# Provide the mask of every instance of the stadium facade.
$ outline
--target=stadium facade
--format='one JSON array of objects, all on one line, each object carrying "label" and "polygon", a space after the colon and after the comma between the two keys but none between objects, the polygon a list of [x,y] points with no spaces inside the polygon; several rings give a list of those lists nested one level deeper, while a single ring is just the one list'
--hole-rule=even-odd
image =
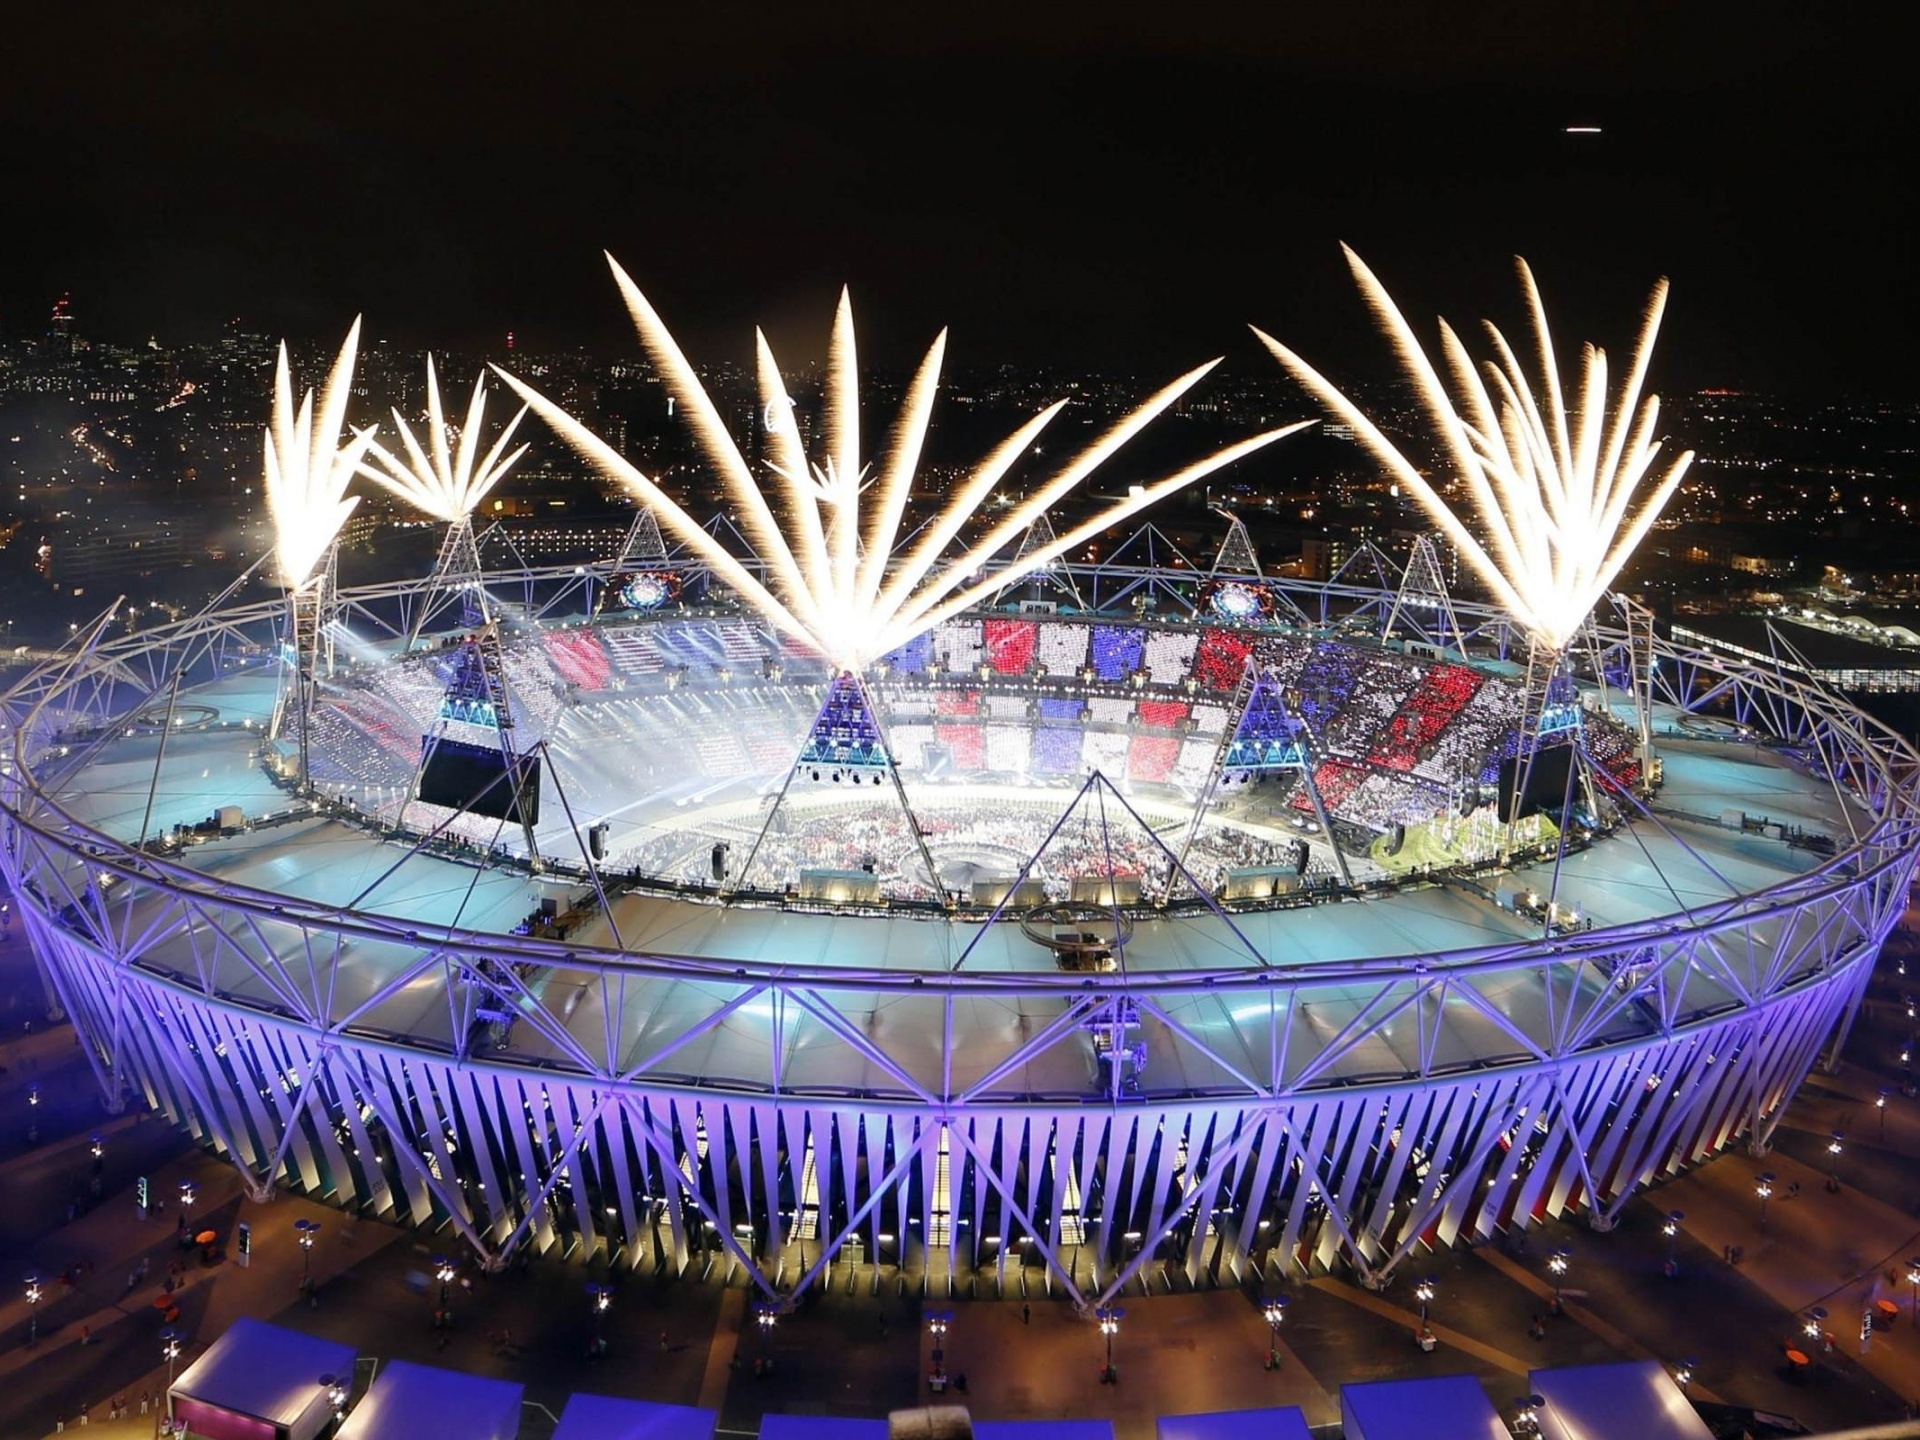
[{"label": "stadium facade", "polygon": [[[12,692],[4,757],[4,867],[40,959],[111,1104],[146,1101],[235,1163],[256,1193],[282,1184],[346,1208],[462,1235],[488,1265],[527,1251],[609,1255],[635,1269],[748,1276],[772,1296],[898,1271],[942,1293],[1004,1294],[1043,1283],[1089,1305],[1150,1284],[1347,1265],[1380,1277],[1427,1248],[1578,1210],[1604,1229],[1638,1190],[1741,1139],[1763,1148],[1800,1080],[1844,1035],[1915,869],[1916,755],[1868,717],[1796,675],[1596,622],[1561,698],[1581,767],[1527,828],[1485,820],[1523,750],[1527,644],[1496,611],[1423,603],[1390,577],[1313,585],[1129,559],[1060,567],[906,647],[861,680],[829,734],[838,678],[686,567],[598,565],[487,571],[516,734],[548,778],[540,812],[479,818],[416,801],[423,736],[463,734],[457,631],[407,639],[446,597],[418,580],[340,592],[324,622],[332,663],[303,730],[312,788],[290,785],[285,748],[265,739],[286,693],[285,602],[235,605],[125,639],[95,637]],[[887,754],[861,751],[869,715]]]}]

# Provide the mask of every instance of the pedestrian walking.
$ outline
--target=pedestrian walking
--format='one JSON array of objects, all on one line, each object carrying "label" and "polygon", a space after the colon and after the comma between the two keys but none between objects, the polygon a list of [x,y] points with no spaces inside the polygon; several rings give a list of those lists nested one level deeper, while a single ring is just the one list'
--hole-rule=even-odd
[{"label": "pedestrian walking", "polygon": [[127,1399],[123,1394],[115,1397],[113,1418],[117,1419],[126,1418],[128,1411]]},{"label": "pedestrian walking", "polygon": [[140,1415],[144,1416],[150,1413],[150,1392],[143,1390],[139,1395],[139,1411]]},{"label": "pedestrian walking", "polygon": [[54,1429],[56,1433],[63,1433],[65,1429],[65,1421],[64,1412],[56,1412]]},{"label": "pedestrian walking", "polygon": [[1023,1302],[1021,1310],[1023,1325],[1030,1325],[1031,1312],[1029,1304]]},{"label": "pedestrian walking", "polygon": [[81,1327],[78,1343],[83,1346],[87,1345],[91,1343],[91,1331],[89,1325],[83,1324]]}]

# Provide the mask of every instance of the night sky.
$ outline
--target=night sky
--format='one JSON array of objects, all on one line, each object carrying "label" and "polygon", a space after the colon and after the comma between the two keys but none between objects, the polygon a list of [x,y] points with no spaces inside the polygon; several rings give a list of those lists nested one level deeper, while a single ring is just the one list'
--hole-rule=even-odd
[{"label": "night sky", "polygon": [[[70,288],[83,332],[117,339],[202,337],[233,315],[270,332],[332,341],[359,310],[375,336],[455,346],[631,345],[599,251],[617,254],[700,358],[747,358],[750,323],[764,321],[783,353],[818,354],[836,286],[852,283],[867,354],[898,363],[949,322],[957,366],[1042,362],[1083,370],[1168,369],[1224,352],[1253,364],[1249,320],[1350,376],[1390,370],[1342,267],[1337,241],[1359,247],[1415,317],[1519,319],[1509,256],[1532,259],[1564,340],[1593,337],[1623,352],[1652,279],[1675,281],[1659,382],[1914,399],[1914,103],[1905,47],[1872,23],[1892,8],[1815,5],[1165,5],[753,6],[709,0],[686,6],[416,6],[56,5],[10,7],[0,51],[0,323],[37,329],[53,297]],[[1601,137],[1566,136],[1568,123],[1602,124]]]}]

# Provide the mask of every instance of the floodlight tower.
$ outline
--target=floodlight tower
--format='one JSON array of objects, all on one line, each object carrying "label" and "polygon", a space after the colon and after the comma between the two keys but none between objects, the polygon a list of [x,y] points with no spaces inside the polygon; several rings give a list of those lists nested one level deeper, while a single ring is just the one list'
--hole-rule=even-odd
[{"label": "floodlight tower", "polygon": [[447,423],[435,363],[427,357],[427,434],[424,446],[397,408],[391,414],[405,453],[404,460],[372,441],[359,472],[447,527],[433,572],[408,636],[409,649],[442,603],[459,600],[463,626],[476,630],[489,622],[472,514],[529,447],[507,450],[527,408],[515,413],[483,456],[480,446],[485,421],[486,375],[477,376],[463,425],[456,429]]},{"label": "floodlight tower", "polygon": [[1566,798],[1578,773],[1593,804],[1592,766],[1583,763],[1579,697],[1570,656],[1623,569],[1677,489],[1692,460],[1692,451],[1660,460],[1658,396],[1642,393],[1668,290],[1665,279],[1655,285],[1620,389],[1611,394],[1605,351],[1586,345],[1577,387],[1564,386],[1539,288],[1524,260],[1518,266],[1538,357],[1531,374],[1498,329],[1488,325],[1496,359],[1478,367],[1454,329],[1440,322],[1444,377],[1374,273],[1349,249],[1349,267],[1400,357],[1468,501],[1467,520],[1354,403],[1290,349],[1256,330],[1271,353],[1316,399],[1353,428],[1357,437],[1419,504],[1463,560],[1507,612],[1527,648],[1526,678],[1503,846],[1510,855],[1536,758],[1543,748],[1564,742],[1572,751]]},{"label": "floodlight tower", "polygon": [[269,729],[269,739],[283,740],[290,726],[297,732],[297,785],[302,794],[310,790],[309,723],[321,678],[331,671],[330,624],[335,606],[334,577],[338,536],[359,500],[344,493],[373,439],[373,428],[348,432],[345,416],[361,327],[356,317],[317,401],[309,389],[296,410],[287,348],[280,346],[271,423],[265,437],[264,489],[275,532],[275,568],[288,593],[291,669],[282,685]]}]

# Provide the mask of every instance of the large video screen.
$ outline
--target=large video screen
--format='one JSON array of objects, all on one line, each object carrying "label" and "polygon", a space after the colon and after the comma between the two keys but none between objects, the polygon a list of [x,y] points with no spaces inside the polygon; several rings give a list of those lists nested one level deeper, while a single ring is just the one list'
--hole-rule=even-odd
[{"label": "large video screen", "polygon": [[539,822],[540,768],[538,756],[516,756],[511,769],[501,749],[429,736],[423,738],[423,761],[416,797],[421,801],[515,824],[535,825]]}]

